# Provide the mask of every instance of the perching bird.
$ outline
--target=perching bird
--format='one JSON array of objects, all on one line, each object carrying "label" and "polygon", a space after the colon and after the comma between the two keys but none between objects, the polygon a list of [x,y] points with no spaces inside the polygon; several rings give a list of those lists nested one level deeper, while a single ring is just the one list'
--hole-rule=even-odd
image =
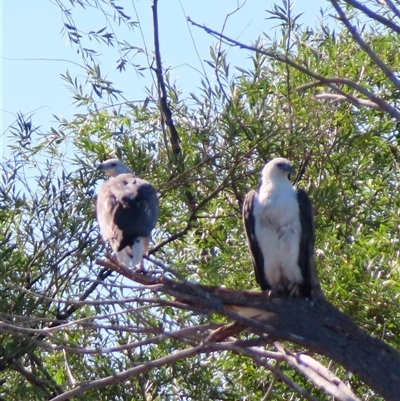
[{"label": "perching bird", "polygon": [[296,190],[289,181],[289,174],[294,172],[294,169],[288,160],[283,158],[275,158],[265,165],[262,171],[262,178],[259,193],[251,191],[246,195],[243,208],[243,219],[257,282],[263,291],[268,290],[281,295],[311,297],[311,278],[314,249],[314,227],[312,206],[307,194],[303,189]]},{"label": "perching bird", "polygon": [[155,190],[151,184],[135,176],[124,163],[117,159],[110,159],[100,164],[96,169],[106,172],[111,178],[102,184],[97,200],[97,218],[103,239],[109,243],[116,254],[118,261],[128,267],[132,268],[142,262],[143,255],[147,253],[150,235],[157,222],[159,214],[158,198]]}]

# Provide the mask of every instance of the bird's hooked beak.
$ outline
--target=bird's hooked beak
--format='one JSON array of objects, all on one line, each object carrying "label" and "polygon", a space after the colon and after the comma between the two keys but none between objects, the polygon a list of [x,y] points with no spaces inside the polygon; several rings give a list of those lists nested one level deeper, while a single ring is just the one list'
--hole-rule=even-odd
[{"label": "bird's hooked beak", "polygon": [[103,172],[110,176],[112,176],[112,170],[110,170],[109,166],[104,163],[102,163],[98,165],[96,169],[97,172]]},{"label": "bird's hooked beak", "polygon": [[291,164],[287,163],[283,163],[278,165],[281,170],[286,173],[291,174],[295,174],[296,172],[296,170]]}]

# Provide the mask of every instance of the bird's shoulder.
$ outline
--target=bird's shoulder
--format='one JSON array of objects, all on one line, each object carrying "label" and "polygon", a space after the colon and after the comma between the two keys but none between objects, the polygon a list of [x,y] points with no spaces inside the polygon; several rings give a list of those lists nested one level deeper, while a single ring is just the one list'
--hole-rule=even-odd
[{"label": "bird's shoulder", "polygon": [[144,180],[143,180],[131,173],[123,173],[125,174],[120,174],[117,176],[109,180],[112,185],[121,188],[128,186],[141,184],[145,182]]},{"label": "bird's shoulder", "polygon": [[124,173],[113,178],[102,184],[101,191],[110,193],[117,197],[123,193],[137,193],[140,188],[140,192],[155,192],[154,187],[147,181],[138,177],[133,174],[129,173]]}]

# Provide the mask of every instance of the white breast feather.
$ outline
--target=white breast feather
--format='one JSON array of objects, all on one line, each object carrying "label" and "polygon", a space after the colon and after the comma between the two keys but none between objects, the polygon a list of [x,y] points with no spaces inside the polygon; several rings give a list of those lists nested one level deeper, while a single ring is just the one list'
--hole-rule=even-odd
[{"label": "white breast feather", "polygon": [[256,236],[264,258],[264,269],[267,280],[273,290],[279,290],[282,285],[292,284],[302,284],[303,278],[298,263],[298,258],[301,229],[299,218],[299,210],[296,193],[289,181],[286,182],[282,181],[277,184],[271,182],[261,187],[259,196],[254,205],[254,211],[256,224],[255,229]]}]

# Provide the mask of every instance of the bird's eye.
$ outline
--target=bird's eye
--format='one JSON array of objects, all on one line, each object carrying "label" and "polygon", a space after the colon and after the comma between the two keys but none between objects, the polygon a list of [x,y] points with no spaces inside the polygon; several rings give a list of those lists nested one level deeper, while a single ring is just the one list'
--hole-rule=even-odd
[{"label": "bird's eye", "polygon": [[116,163],[112,163],[111,166],[112,167],[116,167]]}]

